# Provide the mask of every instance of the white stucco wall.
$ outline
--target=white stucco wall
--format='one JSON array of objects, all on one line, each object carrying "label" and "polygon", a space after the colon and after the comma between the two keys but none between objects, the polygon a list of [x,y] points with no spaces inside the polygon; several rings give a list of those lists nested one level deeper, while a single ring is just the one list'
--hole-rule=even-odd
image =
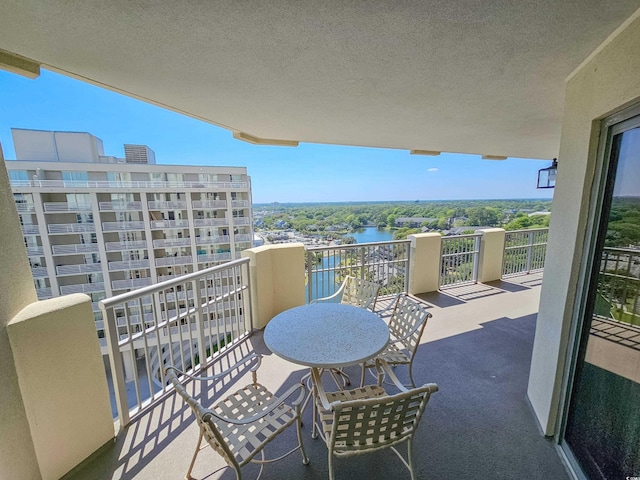
[{"label": "white stucco wall", "polygon": [[16,370],[6,328],[10,320],[25,306],[36,301],[36,295],[13,197],[0,146],[0,218],[2,226],[0,230],[0,264],[4,270],[0,278],[0,477],[17,480],[26,479],[30,480],[41,478],[35,455],[25,411],[20,392]]},{"label": "white stucco wall", "polygon": [[558,171],[543,282],[528,390],[529,399],[545,434],[552,435],[555,431],[561,394],[567,347],[572,319],[581,259],[585,240],[590,196],[594,175],[600,120],[640,100],[640,9],[584,64],[568,79],[560,150],[558,160]]}]

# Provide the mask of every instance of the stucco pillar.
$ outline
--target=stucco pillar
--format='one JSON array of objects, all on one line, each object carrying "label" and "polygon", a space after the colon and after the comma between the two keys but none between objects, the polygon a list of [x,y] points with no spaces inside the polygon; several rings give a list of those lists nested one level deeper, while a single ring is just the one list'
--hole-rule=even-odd
[{"label": "stucco pillar", "polygon": [[416,294],[437,291],[439,287],[441,246],[442,236],[438,233],[426,233],[406,236],[411,242],[410,246],[409,293]]},{"label": "stucco pillar", "polygon": [[45,480],[59,478],[72,469],[103,445],[113,439],[115,433],[104,365],[96,332],[90,297],[84,294],[73,294],[30,304],[17,314],[7,326],[7,330],[12,350],[21,393],[41,476]]},{"label": "stucco pillar", "polygon": [[494,228],[490,229],[478,230],[482,234],[480,246],[478,270],[478,282],[483,283],[500,280],[502,276],[503,261],[504,253],[505,230],[500,228]]},{"label": "stucco pillar", "polygon": [[40,475],[26,415],[18,382],[18,378],[6,328],[11,319],[23,308],[37,299],[18,217],[0,145],[0,216],[2,224],[0,231],[0,263],[4,273],[0,277],[0,441],[0,470],[2,478],[21,479],[39,479]]},{"label": "stucco pillar", "polygon": [[289,244],[267,245],[242,251],[242,256],[250,259],[249,267],[251,283],[252,310],[255,328],[263,328],[271,318],[283,311],[305,303],[305,251],[303,243],[291,243]]}]

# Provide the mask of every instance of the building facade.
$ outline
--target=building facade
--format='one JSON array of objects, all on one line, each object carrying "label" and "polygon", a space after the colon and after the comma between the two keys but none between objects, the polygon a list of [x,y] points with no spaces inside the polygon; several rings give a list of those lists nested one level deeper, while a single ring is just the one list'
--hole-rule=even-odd
[{"label": "building facade", "polygon": [[74,293],[85,293],[91,297],[98,335],[104,347],[104,324],[98,304],[99,300],[238,258],[242,250],[251,247],[253,243],[251,182],[245,167],[233,167],[156,165],[154,152],[145,145],[125,145],[125,158],[105,156],[101,140],[89,133],[40,131],[13,129],[12,133],[17,159],[6,163],[38,298],[43,299]]}]

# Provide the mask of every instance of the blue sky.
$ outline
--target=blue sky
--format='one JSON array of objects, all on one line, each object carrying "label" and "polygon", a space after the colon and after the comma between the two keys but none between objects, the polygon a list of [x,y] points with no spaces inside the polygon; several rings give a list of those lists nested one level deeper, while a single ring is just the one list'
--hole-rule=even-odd
[{"label": "blue sky", "polygon": [[296,148],[287,147],[257,146],[234,140],[230,131],[69,78],[46,71],[35,81],[0,70],[0,139],[6,159],[15,159],[10,128],[89,132],[103,140],[106,155],[124,157],[123,143],[147,144],[156,154],[157,164],[246,166],[252,179],[254,203],[291,202],[383,201],[516,198],[550,198],[553,190],[536,190],[537,169],[547,167],[550,162],[516,159],[501,161],[483,161],[476,155],[443,154],[437,157],[413,156],[406,151],[383,149],[304,144]]}]

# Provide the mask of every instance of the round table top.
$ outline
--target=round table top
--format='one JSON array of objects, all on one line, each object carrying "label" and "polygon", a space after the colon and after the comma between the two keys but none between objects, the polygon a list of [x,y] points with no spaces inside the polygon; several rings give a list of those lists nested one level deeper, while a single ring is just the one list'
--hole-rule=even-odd
[{"label": "round table top", "polygon": [[330,368],[338,368],[357,364],[375,356],[385,348],[389,340],[389,332],[386,323],[377,315],[369,310],[348,305],[327,303],[318,303],[300,306],[282,312],[274,317],[266,326],[263,337],[266,345],[273,353],[291,362],[311,367]]}]

